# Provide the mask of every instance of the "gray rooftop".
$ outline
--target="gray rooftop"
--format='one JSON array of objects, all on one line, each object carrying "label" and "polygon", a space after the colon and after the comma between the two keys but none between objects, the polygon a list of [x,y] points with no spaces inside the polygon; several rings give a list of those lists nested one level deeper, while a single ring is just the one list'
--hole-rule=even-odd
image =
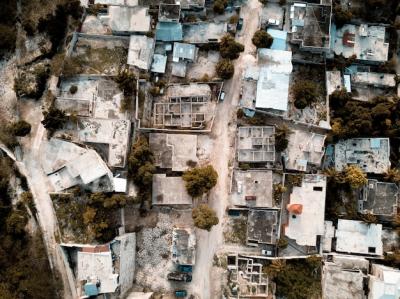
[{"label": "gray rooftop", "polygon": [[178,228],[174,228],[172,234],[172,259],[176,264],[181,265],[195,265],[195,255],[196,237],[194,233],[191,229]]},{"label": "gray rooftop", "polygon": [[358,203],[358,208],[360,213],[371,213],[377,215],[392,217],[397,214],[398,200],[399,194],[399,190],[396,184],[393,183],[381,182],[374,180],[369,179],[367,185],[363,187],[361,191],[360,196]]},{"label": "gray rooftop", "polygon": [[144,70],[149,70],[152,60],[154,51],[155,43],[154,39],[147,37],[143,35],[130,35],[130,39],[127,64],[132,65]]},{"label": "gray rooftop", "polygon": [[335,146],[335,166],[336,170],[341,171],[348,165],[356,165],[364,171],[368,173],[384,173],[390,166],[390,144],[388,138],[355,138],[347,140],[339,141]]},{"label": "gray rooftop", "polygon": [[173,55],[173,59],[176,63],[177,62],[182,59],[183,60],[195,61],[196,60],[197,52],[197,48],[195,45],[176,42],[174,44]]},{"label": "gray rooftop", "polygon": [[266,208],[273,207],[272,188],[272,171],[254,170],[243,171],[239,170],[235,170],[233,174],[232,187],[231,196],[232,204],[238,206],[242,206],[262,208]]},{"label": "gray rooftop", "polygon": [[222,37],[227,33],[227,23],[219,23],[203,22],[198,23],[187,23],[183,25],[183,40],[188,43],[201,44],[213,42],[219,42]]},{"label": "gray rooftop", "polygon": [[149,138],[149,144],[155,158],[155,165],[161,168],[170,169],[173,171],[184,171],[189,168],[188,164],[193,163],[197,163],[197,135],[177,134],[154,133],[150,133]]},{"label": "gray rooftop", "polygon": [[161,73],[161,74],[165,73],[167,62],[167,56],[159,54],[154,54],[153,57],[153,61],[151,67],[151,72],[157,73]]},{"label": "gray rooftop", "polygon": [[153,205],[192,205],[192,199],[189,195],[186,190],[184,180],[180,177],[167,177],[166,174],[153,174],[152,201]]},{"label": "gray rooftop", "polygon": [[275,141],[274,137],[275,131],[275,127],[271,126],[258,127],[256,126],[251,126],[247,127],[239,127],[238,132],[238,140],[237,144],[238,154],[238,162],[271,162],[275,161]]},{"label": "gray rooftop", "polygon": [[270,244],[276,244],[279,232],[279,210],[254,209],[250,209],[248,214],[247,237],[247,243]]}]

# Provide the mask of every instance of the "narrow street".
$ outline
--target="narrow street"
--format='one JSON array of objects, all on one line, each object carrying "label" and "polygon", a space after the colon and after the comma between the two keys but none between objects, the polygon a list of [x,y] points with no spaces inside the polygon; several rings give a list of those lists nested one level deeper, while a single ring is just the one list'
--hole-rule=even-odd
[{"label": "narrow street", "polygon": [[245,46],[245,50],[235,62],[235,73],[232,79],[225,82],[224,88],[226,95],[224,102],[218,104],[214,125],[212,130],[211,137],[214,141],[213,152],[211,158],[211,162],[219,176],[217,185],[210,194],[209,200],[209,204],[216,212],[221,222],[209,232],[200,230],[196,230],[197,238],[197,254],[196,267],[194,268],[193,279],[191,286],[191,291],[202,299],[206,299],[217,298],[218,294],[214,293],[214,289],[218,289],[217,285],[220,281],[210,281],[214,253],[223,246],[223,227],[224,217],[228,203],[228,199],[230,175],[230,162],[234,157],[234,141],[236,129],[235,116],[240,94],[240,83],[242,76],[243,69],[248,65],[249,60],[255,61],[255,48],[251,41],[252,36],[259,26],[259,14],[261,3],[257,0],[249,0],[247,4],[242,7],[241,15],[244,20],[244,25],[242,30],[238,35],[237,40]]},{"label": "narrow street", "polygon": [[48,187],[50,184],[40,164],[40,159],[42,154],[41,149],[42,143],[47,142],[46,137],[46,130],[41,123],[42,113],[40,103],[26,102],[20,106],[20,111],[24,119],[29,119],[32,124],[32,131],[30,137],[21,140],[23,151],[23,160],[16,163],[19,169],[26,177],[36,205],[39,224],[43,233],[43,237],[48,255],[50,264],[54,272],[59,274],[64,286],[64,292],[61,297],[67,299],[76,298],[75,288],[68,279],[67,269],[62,259],[60,248],[56,239],[60,234],[58,228],[57,219],[49,193]]}]

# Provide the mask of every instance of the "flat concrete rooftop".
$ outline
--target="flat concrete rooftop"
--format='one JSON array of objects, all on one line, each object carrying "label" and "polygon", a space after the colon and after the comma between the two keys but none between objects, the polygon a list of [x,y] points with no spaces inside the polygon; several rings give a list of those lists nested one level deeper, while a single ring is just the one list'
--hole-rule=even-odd
[{"label": "flat concrete rooftop", "polygon": [[264,208],[273,207],[272,189],[273,187],[272,181],[273,181],[272,175],[272,171],[253,170],[243,171],[236,169],[233,174],[231,198],[232,204],[238,206],[244,206],[251,207]]},{"label": "flat concrete rooftop", "polygon": [[184,180],[180,177],[168,177],[164,174],[155,174],[153,176],[152,201],[153,205],[192,205],[192,199],[189,195],[186,190]]}]

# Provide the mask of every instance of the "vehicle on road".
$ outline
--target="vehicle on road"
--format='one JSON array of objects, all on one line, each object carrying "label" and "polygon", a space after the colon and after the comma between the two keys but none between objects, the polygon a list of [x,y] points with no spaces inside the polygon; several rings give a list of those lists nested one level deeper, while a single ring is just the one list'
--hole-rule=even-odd
[{"label": "vehicle on road", "polygon": [[187,273],[191,273],[193,269],[194,268],[190,265],[179,265],[178,267],[178,271],[180,272]]},{"label": "vehicle on road", "polygon": [[167,276],[168,280],[179,281],[187,282],[191,282],[192,280],[192,275],[188,273],[178,272],[170,272]]},{"label": "vehicle on road", "polygon": [[237,24],[237,29],[238,31],[242,29],[243,27],[243,22],[244,22],[243,18],[239,18],[239,20]]},{"label": "vehicle on road", "polygon": [[223,90],[220,94],[219,100],[222,102],[222,100],[223,102],[225,97],[225,93]]},{"label": "vehicle on road", "polygon": [[179,298],[183,298],[187,296],[187,291],[185,290],[179,290],[175,291],[175,297]]}]

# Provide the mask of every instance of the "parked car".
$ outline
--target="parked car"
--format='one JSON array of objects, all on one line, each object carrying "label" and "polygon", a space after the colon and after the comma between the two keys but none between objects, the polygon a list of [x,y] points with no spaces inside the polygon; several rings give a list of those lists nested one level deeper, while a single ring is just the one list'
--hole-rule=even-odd
[{"label": "parked car", "polygon": [[179,265],[178,267],[178,271],[180,272],[187,273],[191,273],[193,268],[191,265]]},{"label": "parked car", "polygon": [[178,272],[169,272],[167,276],[168,280],[179,281],[187,282],[191,282],[192,280],[192,275],[188,273]]},{"label": "parked car", "polygon": [[175,297],[179,298],[183,298],[187,296],[187,291],[185,290],[179,290],[175,291]]},{"label": "parked car", "polygon": [[220,94],[219,100],[222,101],[224,101],[225,96],[225,92],[223,90]]},{"label": "parked car", "polygon": [[262,255],[268,256],[272,256],[272,251],[268,250],[262,250]]},{"label": "parked car", "polygon": [[239,18],[239,20],[237,24],[237,30],[241,30],[243,26],[243,22],[244,22],[243,18]]}]

